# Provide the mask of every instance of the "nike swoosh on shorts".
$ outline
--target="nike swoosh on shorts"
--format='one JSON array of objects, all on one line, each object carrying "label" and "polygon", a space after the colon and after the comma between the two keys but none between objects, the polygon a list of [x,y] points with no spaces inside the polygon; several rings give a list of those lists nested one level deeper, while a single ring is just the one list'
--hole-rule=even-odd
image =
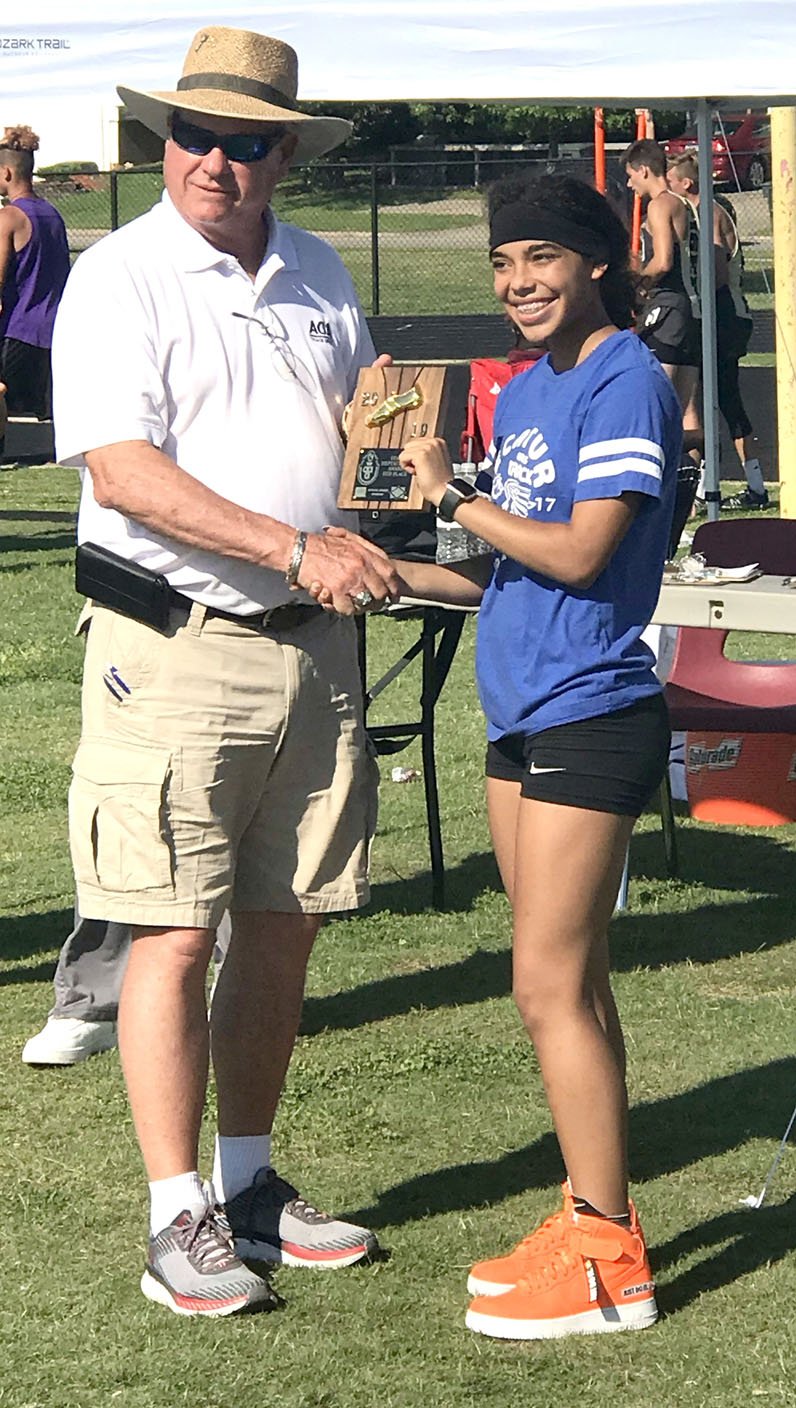
[{"label": "nike swoosh on shorts", "polygon": [[528,770],[531,775],[546,773],[558,773],[567,771],[564,767],[541,767],[532,762],[531,763]]}]

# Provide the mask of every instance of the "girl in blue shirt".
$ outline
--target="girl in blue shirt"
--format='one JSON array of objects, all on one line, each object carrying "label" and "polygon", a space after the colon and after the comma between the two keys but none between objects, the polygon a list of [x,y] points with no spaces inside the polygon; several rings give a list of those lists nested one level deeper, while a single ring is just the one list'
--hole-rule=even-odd
[{"label": "girl in blue shirt", "polygon": [[490,253],[496,295],[527,343],[545,345],[547,356],[510,382],[499,396],[481,495],[471,499],[467,484],[454,480],[443,440],[411,440],[400,457],[431,504],[495,548],[495,556],[457,570],[402,563],[408,593],[459,602],[481,599],[476,672],[488,730],[487,793],[492,840],[513,913],[514,996],[536,1050],[566,1170],[563,1207],[509,1254],[474,1266],[468,1285],[475,1297],[466,1318],[470,1329],[497,1337],[526,1339],[644,1327],[658,1316],[644,1238],[627,1189],[625,1056],[623,1038],[609,980],[608,927],[634,822],[660,783],[668,757],[669,724],[651,653],[640,638],[656,605],[670,529],[681,435],[681,413],[674,391],[654,357],[631,331],[634,291],[625,229],[601,195],[569,177],[499,182],[490,197]]}]

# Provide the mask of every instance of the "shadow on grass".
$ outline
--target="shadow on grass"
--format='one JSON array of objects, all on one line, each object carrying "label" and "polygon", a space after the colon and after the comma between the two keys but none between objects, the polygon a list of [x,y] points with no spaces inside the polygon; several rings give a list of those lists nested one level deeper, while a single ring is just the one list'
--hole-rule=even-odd
[{"label": "shadow on grass", "polygon": [[[784,834],[774,827],[769,834],[752,834],[729,827],[690,825],[677,827],[679,875],[668,883],[697,884],[725,891],[747,890],[792,897],[796,894],[796,858],[785,850],[779,837]],[[659,827],[654,824],[650,829],[636,834],[631,842],[630,861],[630,880],[665,880],[663,841]]]},{"label": "shadow on grass", "polygon": [[719,1289],[762,1267],[775,1264],[796,1249],[796,1194],[785,1202],[757,1209],[741,1208],[714,1217],[654,1248],[651,1257],[654,1272],[659,1273],[683,1259],[705,1250],[707,1255],[657,1289],[658,1304],[664,1314],[674,1314],[707,1292]]},{"label": "shadow on grass", "polygon": [[508,947],[502,952],[478,951],[457,963],[379,980],[324,997],[306,998],[301,1025],[302,1036],[316,1035],[325,1030],[353,1030],[367,1023],[405,1014],[414,1010],[469,1005],[509,994],[511,990],[511,961]]},{"label": "shadow on grass", "polygon": [[[625,912],[614,924],[611,937],[613,971],[628,972],[638,968],[653,970],[682,963],[706,964],[752,952],[764,952],[794,941],[794,886],[778,842],[761,836],[693,829],[687,833],[689,868],[707,884],[730,895],[753,882],[758,894],[727,903],[716,902],[676,912]],[[509,917],[506,909],[506,947],[500,950],[480,949],[457,962],[380,979],[305,1002],[301,1033],[311,1036],[325,1030],[347,1030],[417,1010],[469,1005],[510,994]],[[6,960],[24,960],[59,947],[73,926],[70,911],[0,918],[0,952]],[[500,887],[492,854],[477,853],[448,873],[449,910],[453,913],[469,912],[477,896]],[[421,916],[428,913],[426,876],[377,887],[370,911]],[[634,860],[646,880],[649,856],[655,856],[657,835],[645,833],[634,840]],[[42,980],[41,965],[13,968],[0,976],[2,985]]]},{"label": "shadow on grass", "polygon": [[[56,529],[52,529],[33,536],[5,535],[0,539],[3,553],[33,552],[45,550],[49,551],[74,548],[75,542],[74,532],[66,534]],[[11,564],[3,564],[1,571],[18,570],[19,565]]]},{"label": "shadow on grass", "polygon": [[[709,964],[748,953],[768,951],[793,941],[796,934],[793,879],[783,861],[783,850],[775,840],[759,836],[696,830],[687,832],[689,870],[706,885],[724,891],[728,896],[751,885],[760,893],[701,905],[675,912],[624,912],[614,923],[611,934],[612,971],[654,970],[680,964]],[[307,1036],[326,1030],[354,1029],[366,1023],[406,1014],[413,1010],[469,1005],[510,994],[510,919],[506,910],[506,949],[477,951],[456,962],[416,972],[390,976],[327,996],[306,999],[301,1030]],[[476,897],[488,889],[500,888],[493,857],[479,853],[447,874],[450,912],[469,912]],[[411,882],[377,886],[371,910],[407,915],[428,913],[416,905],[426,887],[422,876]],[[644,880],[659,837],[645,833],[634,842],[634,858]]]},{"label": "shadow on grass", "polygon": [[0,971],[0,988],[28,983],[34,983],[47,982],[53,979],[56,963],[55,958],[36,964],[27,964],[16,967],[12,970]]},{"label": "shadow on grass", "polygon": [[[469,912],[476,898],[486,891],[503,889],[493,852],[476,852],[458,865],[447,867],[445,873],[445,913]],[[432,878],[429,872],[373,885],[370,905],[362,912],[363,916],[386,911],[399,915],[424,914],[432,907]]]},{"label": "shadow on grass", "polygon": [[[774,829],[771,836],[743,833],[730,828],[691,826],[678,828],[678,846],[680,857],[680,874],[670,881],[665,873],[663,841],[658,825],[653,821],[652,829],[634,835],[631,845],[630,864],[631,881],[663,882],[672,885],[698,884],[725,891],[748,890],[792,897],[796,894],[796,861],[789,867],[782,862],[785,853]],[[445,912],[469,911],[475,898],[486,890],[502,889],[495,860],[491,852],[477,852],[458,865],[446,867],[445,876]],[[398,914],[422,914],[431,908],[431,874],[422,873],[374,885],[371,902],[364,914],[386,911]]]},{"label": "shadow on grass", "polygon": [[74,526],[76,522],[76,513],[72,511],[11,509],[12,510],[0,510],[0,521],[33,522],[68,523]]},{"label": "shadow on grass", "polygon": [[[729,908],[720,904],[704,906],[690,913],[648,915],[624,919],[612,937],[612,971],[653,970],[685,963],[692,965],[708,964],[748,953],[764,952],[794,941],[794,917],[785,899],[761,898]],[[507,914],[505,951],[480,950],[453,964],[384,978],[333,994],[306,999],[301,1030],[305,1036],[327,1030],[354,1029],[366,1023],[403,1015],[420,1008],[431,1009],[477,1004],[485,1000],[505,996],[511,992],[509,921]]]},{"label": "shadow on grass", "polygon": [[[0,956],[4,961],[15,960],[29,960],[59,948],[72,930],[74,921],[73,912],[69,910],[55,910],[21,916],[7,916],[0,918]],[[0,986],[26,982],[38,982],[52,977],[55,965],[55,957],[50,957],[47,961],[36,964],[29,963],[0,973]]]},{"label": "shadow on grass", "polygon": [[[796,1057],[783,1059],[713,1080],[677,1095],[639,1104],[630,1111],[631,1179],[642,1183],[696,1165],[704,1159],[727,1153],[754,1138],[780,1139],[792,1106],[796,1077]],[[497,1205],[532,1188],[546,1188],[563,1178],[563,1164],[553,1132],[528,1145],[497,1158],[442,1168],[404,1180],[383,1191],[375,1205],[352,1212],[352,1220],[376,1227],[399,1226],[420,1218]],[[669,1265],[688,1250],[674,1242],[657,1257],[657,1264]],[[748,1209],[737,1224],[743,1229],[743,1216],[756,1226]],[[761,1164],[759,1182],[763,1180],[767,1168]],[[739,1187],[738,1198],[751,1190]]]},{"label": "shadow on grass", "polygon": [[[26,560],[16,563],[0,563],[0,574],[9,575],[28,573],[38,565],[33,561]],[[73,551],[60,558],[54,556],[48,560],[48,567],[61,568],[72,568],[74,564],[74,556]]]}]

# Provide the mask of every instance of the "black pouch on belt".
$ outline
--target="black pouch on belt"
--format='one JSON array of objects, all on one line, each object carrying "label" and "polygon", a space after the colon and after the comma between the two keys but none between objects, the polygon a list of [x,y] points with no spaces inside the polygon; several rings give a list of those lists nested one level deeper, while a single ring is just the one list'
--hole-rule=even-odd
[{"label": "black pouch on belt", "polygon": [[174,594],[165,576],[153,573],[103,547],[90,543],[83,543],[76,548],[75,581],[76,590],[94,601],[159,630],[164,630],[168,626],[170,609],[173,604]]}]

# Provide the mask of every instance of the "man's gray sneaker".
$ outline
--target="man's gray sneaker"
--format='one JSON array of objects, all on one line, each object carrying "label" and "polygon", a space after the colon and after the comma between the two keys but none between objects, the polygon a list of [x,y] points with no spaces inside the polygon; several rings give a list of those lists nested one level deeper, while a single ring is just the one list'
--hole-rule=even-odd
[{"label": "man's gray sneaker", "polygon": [[226,1203],[225,1209],[232,1231],[236,1251],[241,1256],[289,1265],[325,1269],[342,1268],[361,1260],[376,1251],[377,1242],[373,1233],[361,1227],[335,1219],[318,1210],[299,1196],[297,1190],[270,1169],[262,1168],[251,1185]]},{"label": "man's gray sneaker", "polygon": [[141,1289],[147,1298],[165,1305],[179,1315],[223,1316],[248,1311],[272,1309],[280,1302],[268,1282],[245,1266],[235,1252],[229,1225],[221,1208],[209,1206],[198,1217],[185,1210],[160,1233],[150,1238],[147,1266],[141,1281]]}]

